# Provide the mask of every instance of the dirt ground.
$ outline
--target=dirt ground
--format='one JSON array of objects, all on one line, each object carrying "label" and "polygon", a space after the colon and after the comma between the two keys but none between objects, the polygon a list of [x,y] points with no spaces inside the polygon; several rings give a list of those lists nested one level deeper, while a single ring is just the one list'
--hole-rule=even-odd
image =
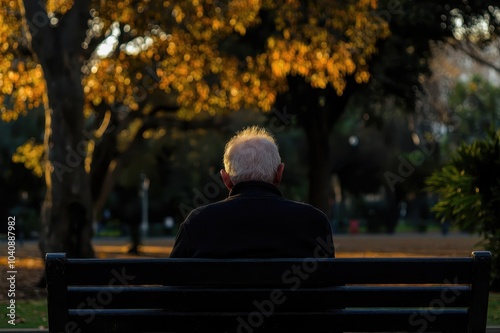
[{"label": "dirt ground", "polygon": [[[484,249],[480,244],[481,238],[459,233],[455,233],[445,236],[437,234],[407,234],[385,235],[339,235],[334,237],[335,248],[337,257],[410,257],[445,256],[449,257],[462,256],[468,257],[472,251]],[[43,262],[40,256],[36,241],[28,241],[17,245],[16,252],[16,299],[37,299],[46,297],[45,289],[36,287],[43,272]],[[96,239],[93,244],[98,257],[132,257],[127,253],[128,245],[128,239],[123,238],[119,239]],[[173,243],[173,238],[150,238],[143,241],[140,257],[168,257]],[[2,268],[0,283],[0,302],[7,299],[7,260],[6,256],[7,248],[6,242],[2,241],[0,245],[0,264]]]}]

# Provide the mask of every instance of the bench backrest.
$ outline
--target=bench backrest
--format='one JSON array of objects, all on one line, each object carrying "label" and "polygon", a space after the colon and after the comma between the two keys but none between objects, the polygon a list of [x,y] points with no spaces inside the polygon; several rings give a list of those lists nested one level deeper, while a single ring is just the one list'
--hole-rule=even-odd
[{"label": "bench backrest", "polygon": [[489,288],[491,253],[481,251],[472,253],[471,258],[386,258],[286,259],[234,259],[228,260],[196,259],[71,259],[60,253],[48,253],[46,259],[46,267],[48,292],[49,332],[236,332],[241,333],[264,332],[374,332],[379,331],[438,332],[485,332]]}]

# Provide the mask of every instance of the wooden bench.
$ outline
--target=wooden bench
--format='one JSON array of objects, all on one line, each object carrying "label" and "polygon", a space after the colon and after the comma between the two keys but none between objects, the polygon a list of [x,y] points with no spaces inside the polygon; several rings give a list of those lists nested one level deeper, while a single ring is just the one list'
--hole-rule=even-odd
[{"label": "wooden bench", "polygon": [[64,253],[48,253],[46,259],[49,332],[234,332],[238,333],[269,332],[425,332],[485,332],[489,289],[491,253],[481,251],[472,253],[471,258],[373,258],[301,259],[237,259],[226,260],[204,259],[68,259]]}]

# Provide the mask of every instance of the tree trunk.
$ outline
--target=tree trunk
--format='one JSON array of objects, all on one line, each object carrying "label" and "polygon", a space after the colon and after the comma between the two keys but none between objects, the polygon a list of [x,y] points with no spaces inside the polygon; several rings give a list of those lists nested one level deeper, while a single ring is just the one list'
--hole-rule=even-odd
[{"label": "tree trunk", "polygon": [[334,90],[330,87],[324,89],[312,88],[309,83],[305,82],[304,78],[297,76],[288,76],[288,83],[289,88],[284,102],[290,113],[298,115],[298,120],[299,124],[303,129],[306,135],[308,151],[309,181],[309,203],[321,210],[327,214],[329,213],[329,205],[331,166],[330,153],[330,135],[336,122],[344,112],[350,97],[353,92],[353,87],[358,87],[351,77],[347,78],[347,86],[342,95],[338,96]]},{"label": "tree trunk", "polygon": [[46,115],[46,122],[50,122],[50,126],[46,124],[45,142],[46,156],[46,195],[42,207],[41,221],[40,248],[43,256],[48,252],[65,252],[71,257],[93,257],[94,253],[91,242],[92,230],[92,204],[89,177],[85,169],[85,162],[87,139],[84,134],[84,119],[83,112],[84,96],[81,82],[82,52],[81,44],[84,40],[89,16],[89,0],[76,0],[73,7],[60,18],[56,25],[51,25],[42,1],[24,0],[26,20],[29,26],[32,50],[43,69],[47,87],[48,109]]},{"label": "tree trunk", "polygon": [[318,110],[312,111],[304,119],[302,125],[306,135],[308,151],[308,163],[309,169],[308,173],[309,179],[309,203],[328,214],[329,210],[328,200],[330,191],[330,150],[329,139],[332,127],[326,126],[325,117],[325,112],[329,111]]}]

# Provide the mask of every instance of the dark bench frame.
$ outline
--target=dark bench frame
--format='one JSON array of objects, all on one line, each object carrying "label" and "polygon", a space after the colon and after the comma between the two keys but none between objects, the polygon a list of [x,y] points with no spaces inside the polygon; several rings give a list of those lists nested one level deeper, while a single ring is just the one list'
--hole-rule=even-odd
[{"label": "dark bench frame", "polygon": [[46,259],[49,332],[236,332],[240,333],[267,332],[401,332],[485,332],[490,278],[491,254],[485,251],[473,252],[471,258],[378,258],[294,259],[235,259],[227,260],[205,259],[71,259],[62,253],[48,253]]}]

